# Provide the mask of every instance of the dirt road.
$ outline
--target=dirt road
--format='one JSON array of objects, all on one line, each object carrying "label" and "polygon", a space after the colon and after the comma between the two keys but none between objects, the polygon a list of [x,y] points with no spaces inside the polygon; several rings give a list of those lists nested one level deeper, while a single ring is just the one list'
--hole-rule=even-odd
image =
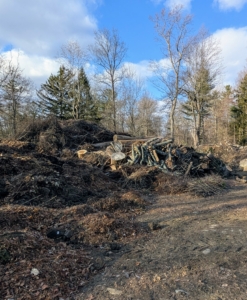
[{"label": "dirt road", "polygon": [[100,274],[96,275],[89,285],[84,287],[77,299],[90,300],[111,300],[115,299],[128,300],[149,300],[188,299],[199,300],[203,299],[212,300],[247,300],[247,185],[238,185],[234,184],[230,191],[224,194],[208,198],[194,198],[188,195],[170,196],[160,196],[149,208],[146,213],[138,218],[138,222],[147,223],[154,230],[148,235],[136,240],[118,250],[110,251],[102,248],[99,257],[104,261],[105,265]]}]

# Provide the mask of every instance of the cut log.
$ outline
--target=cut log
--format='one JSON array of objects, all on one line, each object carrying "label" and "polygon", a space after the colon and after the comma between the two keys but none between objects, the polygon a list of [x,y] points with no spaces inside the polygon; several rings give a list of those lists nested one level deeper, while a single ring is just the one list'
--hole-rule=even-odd
[{"label": "cut log", "polygon": [[243,171],[247,171],[247,159],[242,159],[244,160],[241,160],[239,164],[240,168],[244,169],[243,170]]},{"label": "cut log", "polygon": [[191,169],[193,165],[193,161],[192,160],[189,164],[184,176],[185,177],[189,174]]},{"label": "cut log", "polygon": [[[134,138],[128,137],[128,139],[117,140],[117,142],[119,142],[125,146],[130,146],[134,143],[142,143],[148,141],[149,139],[145,138],[143,139],[134,137],[136,138]],[[111,145],[112,141],[106,141],[108,142],[104,142],[92,144],[93,147],[96,148],[105,148],[110,145]]]},{"label": "cut log", "polygon": [[157,154],[155,150],[152,150],[153,155],[157,163],[158,161],[159,163],[159,159]]},{"label": "cut log", "polygon": [[122,143],[119,141],[114,141],[116,142],[112,142],[111,144],[113,148],[115,151],[116,152],[121,152],[123,148],[123,147]]},{"label": "cut log", "polygon": [[81,150],[77,151],[78,158],[82,159],[87,152],[87,150]]},{"label": "cut log", "polygon": [[111,157],[111,162],[110,167],[112,171],[116,171],[117,167],[117,161],[112,159]]},{"label": "cut log", "polygon": [[106,141],[108,142],[104,142],[92,144],[93,147],[96,148],[104,148],[110,145],[111,145],[112,141]]},{"label": "cut log", "polygon": [[111,157],[111,155],[115,152],[111,145],[107,147],[105,152],[106,154],[107,155]]},{"label": "cut log", "polygon": [[119,135],[115,134],[113,137],[113,141],[115,142],[121,140],[127,140],[138,139],[135,137],[133,137],[125,135]]},{"label": "cut log", "polygon": [[120,152],[116,152],[112,154],[111,157],[112,160],[117,161],[123,160],[126,156],[124,153]]}]

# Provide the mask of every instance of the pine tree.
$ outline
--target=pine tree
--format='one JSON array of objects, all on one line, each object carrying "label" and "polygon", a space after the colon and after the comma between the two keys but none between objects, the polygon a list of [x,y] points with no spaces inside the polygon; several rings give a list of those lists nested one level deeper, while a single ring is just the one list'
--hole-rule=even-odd
[{"label": "pine tree", "polygon": [[76,79],[74,79],[73,85],[73,89],[71,93],[72,101],[72,112],[73,118],[77,119],[92,120],[99,120],[98,109],[97,105],[96,104],[91,93],[91,89],[89,81],[87,77],[83,68],[81,68],[78,74]]},{"label": "pine tree", "polygon": [[245,75],[239,84],[235,94],[236,104],[231,108],[231,112],[233,120],[231,124],[232,133],[233,133],[236,138],[236,142],[242,145],[246,145],[247,143],[247,74],[245,74]]},{"label": "pine tree", "polygon": [[51,74],[46,83],[41,85],[41,89],[37,92],[37,96],[41,99],[40,105],[43,109],[45,114],[49,115],[51,114],[61,119],[68,119],[72,117],[72,105],[71,96],[73,80],[74,75],[72,71],[68,69],[63,66],[61,66],[58,71],[57,75]]}]

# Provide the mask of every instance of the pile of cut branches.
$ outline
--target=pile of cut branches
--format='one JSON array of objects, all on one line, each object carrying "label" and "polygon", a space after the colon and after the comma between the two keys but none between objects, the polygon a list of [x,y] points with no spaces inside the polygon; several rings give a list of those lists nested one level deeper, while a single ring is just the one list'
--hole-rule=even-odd
[{"label": "pile of cut branches", "polygon": [[[128,165],[138,165],[155,166],[160,169],[164,173],[169,173],[171,172],[175,175],[180,175],[203,176],[207,174],[217,174],[226,177],[230,175],[230,168],[219,159],[215,157],[210,153],[200,153],[195,151],[192,147],[178,146],[174,144],[172,140],[168,140],[159,138],[153,138],[146,141],[133,141],[131,147],[131,151],[127,153],[127,157],[126,161],[122,161],[121,164],[125,163]],[[117,142],[121,144],[121,141]]]}]

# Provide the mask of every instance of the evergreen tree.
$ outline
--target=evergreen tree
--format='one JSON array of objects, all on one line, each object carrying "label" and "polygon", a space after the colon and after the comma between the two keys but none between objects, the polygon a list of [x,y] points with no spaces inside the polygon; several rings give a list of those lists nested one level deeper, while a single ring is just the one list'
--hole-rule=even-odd
[{"label": "evergreen tree", "polygon": [[246,145],[247,143],[247,74],[245,74],[243,78],[240,82],[236,91],[235,97],[236,101],[236,105],[235,105],[231,108],[231,112],[233,120],[231,124],[232,133],[234,134],[235,140],[238,143],[242,145]]},{"label": "evergreen tree", "polygon": [[57,75],[51,74],[46,83],[41,85],[41,90],[37,91],[37,95],[41,100],[40,104],[46,114],[51,114],[61,119],[66,119],[71,118],[72,106],[71,99],[72,93],[71,95],[72,89],[73,79],[74,75],[72,71],[68,69],[63,66],[61,66],[58,71]]},{"label": "evergreen tree", "polygon": [[[98,101],[97,102],[98,111],[99,111],[101,118],[102,116],[102,121],[101,121],[103,125],[104,126],[109,129],[113,131],[114,131],[114,114],[112,96],[112,90],[107,88],[102,91],[99,92],[97,96]],[[117,94],[115,91],[115,99],[117,99]]]},{"label": "evergreen tree", "polygon": [[211,91],[212,91],[214,87],[213,83],[213,79],[211,78],[210,73],[206,68],[202,67],[193,75],[193,80],[190,86],[185,92],[187,96],[187,100],[183,106],[183,110],[188,119],[192,120],[194,124],[194,132],[193,136],[194,142],[194,146],[197,147],[202,140],[203,136],[203,128],[204,120],[209,114],[209,110],[211,106],[211,102],[213,98]]},{"label": "evergreen tree", "polygon": [[73,86],[73,91],[71,92],[72,102],[72,112],[73,118],[77,119],[92,120],[99,120],[98,109],[97,105],[96,104],[91,93],[91,89],[89,81],[87,77],[83,68],[81,68],[78,74],[76,79],[74,79]]}]

